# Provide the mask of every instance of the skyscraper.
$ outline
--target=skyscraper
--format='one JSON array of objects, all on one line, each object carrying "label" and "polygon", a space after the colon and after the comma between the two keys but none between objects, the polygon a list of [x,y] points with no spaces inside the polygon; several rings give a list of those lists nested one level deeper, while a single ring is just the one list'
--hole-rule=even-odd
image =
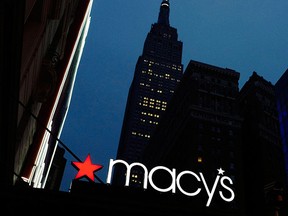
[{"label": "skyscraper", "polygon": [[[142,152],[145,148],[163,113],[166,109],[168,103],[173,93],[183,74],[182,55],[182,42],[178,40],[177,29],[171,27],[169,21],[170,5],[168,0],[163,0],[161,4],[157,23],[152,24],[151,29],[147,36],[145,41],[142,55],[138,59],[135,69],[134,77],[131,85],[129,91],[125,113],[117,155],[117,159],[122,159],[129,163],[141,161]],[[121,181],[125,176],[124,170],[117,169],[114,176],[117,182]],[[137,174],[133,174],[132,182],[138,184]]]}]

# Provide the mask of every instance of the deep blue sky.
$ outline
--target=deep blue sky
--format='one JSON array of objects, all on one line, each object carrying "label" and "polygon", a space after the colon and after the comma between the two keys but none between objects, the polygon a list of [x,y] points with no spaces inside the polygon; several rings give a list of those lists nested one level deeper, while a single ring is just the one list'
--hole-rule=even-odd
[{"label": "deep blue sky", "polygon": [[[96,173],[105,183],[106,181],[108,163],[110,158],[115,159],[122,125],[128,92],[132,80],[137,59],[142,53],[143,44],[152,24],[157,21],[161,0],[94,0],[91,15],[91,23],[75,83],[71,104],[60,139],[83,161],[89,152],[93,163],[101,164],[105,167]],[[183,57],[182,62],[185,69],[190,59],[221,67],[233,69],[240,72],[239,88],[241,88],[251,75],[254,70],[274,85],[288,67],[288,17],[287,12],[288,0],[203,0],[199,1],[193,0],[170,0],[170,25],[177,28],[179,38],[183,43]],[[70,163],[76,159],[66,153],[67,163],[62,183],[61,190],[68,191],[69,186],[77,171]]]}]

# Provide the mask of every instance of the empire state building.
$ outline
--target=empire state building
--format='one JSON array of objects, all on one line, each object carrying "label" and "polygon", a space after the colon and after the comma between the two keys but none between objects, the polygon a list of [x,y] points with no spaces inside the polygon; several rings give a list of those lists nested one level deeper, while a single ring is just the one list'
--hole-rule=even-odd
[{"label": "empire state building", "polygon": [[[168,103],[183,74],[182,55],[182,42],[178,40],[177,29],[171,27],[169,22],[170,4],[168,0],[163,0],[161,4],[157,23],[151,24],[151,29],[147,36],[145,41],[142,55],[138,59],[135,69],[133,80],[130,87],[128,96],[122,129],[117,154],[117,159],[122,159],[129,163],[137,162],[141,162],[142,154],[159,122],[162,115],[165,111]],[[114,183],[122,184],[125,177],[125,168],[121,169],[117,168],[114,173]],[[142,179],[139,176],[135,168],[130,177],[130,184],[141,184]]]}]

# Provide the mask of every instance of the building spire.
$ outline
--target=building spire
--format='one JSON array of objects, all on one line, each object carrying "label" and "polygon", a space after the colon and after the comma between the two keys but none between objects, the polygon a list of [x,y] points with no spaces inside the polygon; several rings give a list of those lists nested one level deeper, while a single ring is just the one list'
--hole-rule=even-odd
[{"label": "building spire", "polygon": [[160,10],[158,18],[158,24],[161,24],[169,26],[169,21],[170,5],[169,0],[163,0],[161,4]]}]

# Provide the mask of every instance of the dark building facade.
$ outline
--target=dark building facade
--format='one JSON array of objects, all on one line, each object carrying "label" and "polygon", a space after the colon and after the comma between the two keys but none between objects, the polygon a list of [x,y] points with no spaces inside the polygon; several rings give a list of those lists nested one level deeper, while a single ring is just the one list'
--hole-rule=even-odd
[{"label": "dark building facade", "polygon": [[247,210],[247,215],[253,215],[257,214],[264,215],[282,215],[278,210],[283,200],[279,200],[285,187],[285,180],[284,157],[282,147],[279,124],[274,85],[260,76],[254,71],[242,88],[238,99],[240,114],[243,119],[242,130],[243,173],[244,178],[245,198],[245,203]]},{"label": "dark building facade", "polygon": [[[210,176],[209,180],[213,180],[213,176],[217,175],[216,167],[222,167],[233,181],[233,189],[236,195],[233,202],[224,204],[218,200],[214,201],[216,213],[219,209],[227,209],[227,214],[252,215],[258,214],[265,215],[285,215],[287,211],[287,189],[282,146],[279,125],[274,86],[255,72],[239,92],[238,87],[239,72],[228,69],[221,68],[191,60],[176,91],[171,100],[169,105],[149,143],[144,153],[143,162],[149,169],[160,165],[171,168],[176,168],[180,171],[189,170],[206,173]],[[159,173],[155,181],[165,189],[171,182],[164,173]],[[189,191],[194,190],[189,186],[191,179],[182,178],[182,185]]]},{"label": "dark building facade", "polygon": [[[155,132],[151,138],[151,141],[146,149],[143,161],[150,168],[159,165],[163,165],[170,168],[177,168],[178,171],[191,170],[197,173],[201,172],[205,174],[208,182],[213,182],[218,173],[217,169],[222,168],[226,175],[230,176],[234,183],[233,189],[237,195],[234,201],[230,203],[226,203],[219,199],[213,200],[213,206],[215,211],[223,211],[230,214],[237,214],[242,215],[240,202],[243,197],[241,194],[241,184],[240,143],[241,122],[236,104],[236,99],[239,93],[238,82],[240,74],[233,70],[226,68],[222,68],[191,60],[185,71],[181,81],[172,98],[168,107]],[[182,178],[182,186],[192,192],[195,185],[191,184],[191,178]],[[159,185],[166,185],[170,183],[165,182],[165,175],[159,175],[158,180]],[[206,199],[203,193],[201,198]],[[200,206],[193,206],[194,209]]]},{"label": "dark building facade", "polygon": [[276,83],[275,86],[276,95],[277,103],[277,107],[279,118],[280,128],[281,138],[283,146],[284,156],[285,160],[286,178],[286,183],[288,186],[288,70],[285,71],[285,72]]},{"label": "dark building facade", "polygon": [[[142,153],[150,139],[150,138],[158,124],[161,117],[164,112],[171,97],[183,74],[182,55],[182,42],[178,40],[177,30],[169,25],[169,18],[170,6],[168,0],[163,0],[161,4],[158,20],[158,22],[153,24],[150,31],[147,36],[145,41],[142,55],[138,59],[135,69],[134,77],[131,85],[129,91],[118,149],[117,155],[117,159],[122,159],[129,163],[141,161]],[[114,183],[121,183],[125,177],[125,171],[120,168],[115,171],[114,179]],[[137,172],[130,181],[138,184]]]},{"label": "dark building facade", "polygon": [[[65,159],[62,154],[57,154],[58,141],[69,106],[76,74],[90,21],[90,13],[93,0],[82,0],[56,1],[48,0],[30,0],[24,1],[4,0],[1,9],[0,24],[1,58],[0,62],[1,68],[1,80],[1,100],[2,104],[0,115],[1,134],[0,141],[0,163],[6,165],[0,175],[4,189],[8,186],[12,187],[17,184],[26,184],[30,187],[45,188],[46,183],[49,178],[49,189],[59,189],[65,165]],[[51,167],[55,171],[56,166],[58,171],[49,176]],[[53,162],[55,154],[57,159]]]}]

